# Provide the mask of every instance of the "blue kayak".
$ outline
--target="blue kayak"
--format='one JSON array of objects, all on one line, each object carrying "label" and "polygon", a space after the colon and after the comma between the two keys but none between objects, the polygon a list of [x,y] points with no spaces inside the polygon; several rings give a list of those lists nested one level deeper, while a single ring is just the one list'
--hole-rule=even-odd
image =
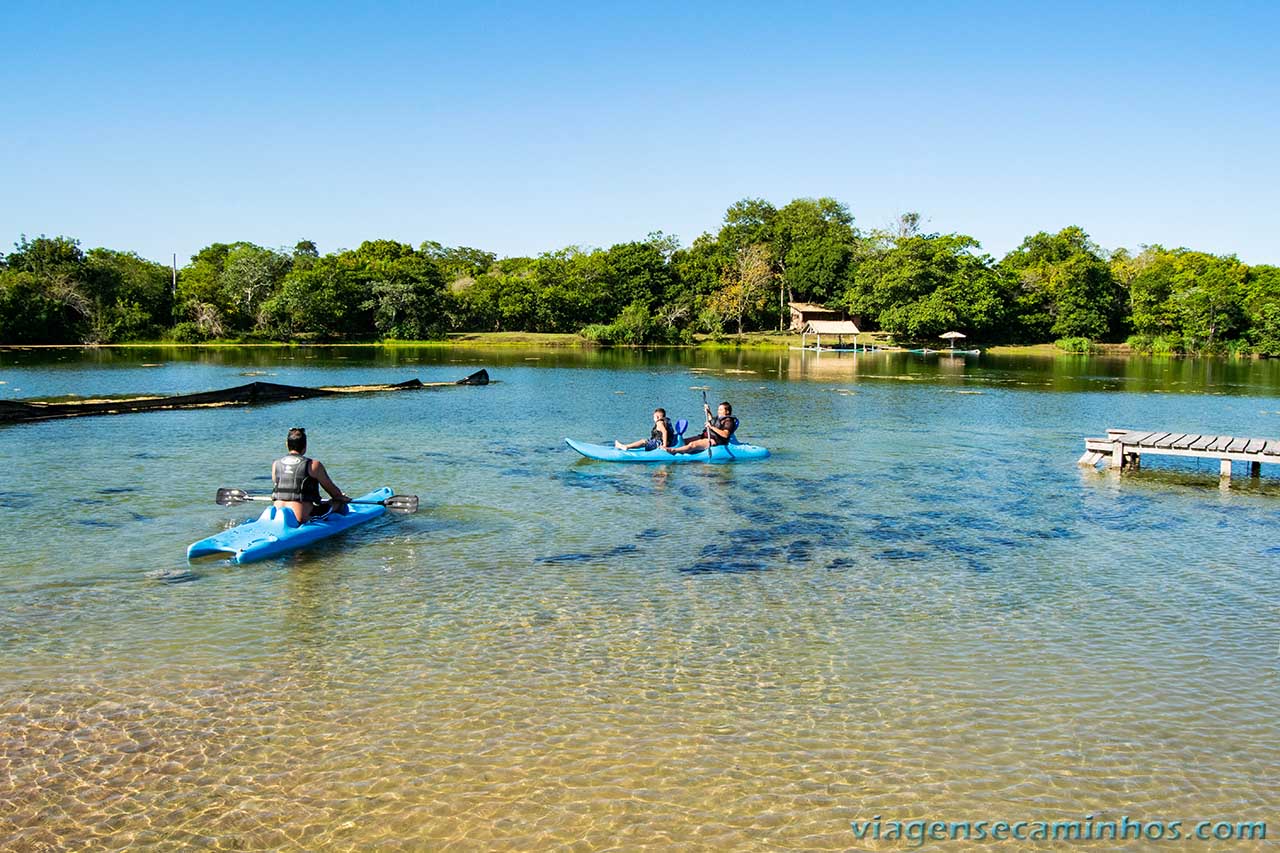
[{"label": "blue kayak", "polygon": [[602,461],[634,463],[724,463],[736,461],[764,459],[769,456],[769,451],[763,447],[736,442],[711,448],[710,454],[705,450],[689,454],[672,454],[661,448],[648,451],[642,449],[620,450],[612,446],[585,443],[566,438],[565,443],[585,457]]},{"label": "blue kayak", "polygon": [[[187,559],[221,553],[230,554],[232,562],[245,563],[275,556],[316,543],[386,514],[385,506],[369,503],[351,503],[346,513],[331,512],[321,517],[299,525],[291,509],[267,506],[257,519],[250,520],[231,529],[199,541],[188,547]],[[384,487],[355,499],[359,501],[385,501],[393,495],[392,488]]]}]

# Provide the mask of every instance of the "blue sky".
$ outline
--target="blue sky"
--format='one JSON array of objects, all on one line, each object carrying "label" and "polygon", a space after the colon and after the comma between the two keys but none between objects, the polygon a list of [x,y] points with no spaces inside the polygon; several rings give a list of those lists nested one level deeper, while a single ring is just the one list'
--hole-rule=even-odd
[{"label": "blue sky", "polygon": [[920,211],[928,231],[969,233],[998,257],[1032,233],[1078,224],[1105,248],[1155,243],[1237,255],[1248,263],[1280,263],[1280,3],[913,3],[896,10],[883,3],[525,3],[212,4],[126,3],[13,4],[0,15],[0,248],[25,235],[60,234],[166,261],[218,240],[286,246],[308,237],[326,252],[380,237],[485,248],[507,257],[571,246],[608,246],[661,230],[687,243],[717,228],[729,203],[759,196],[779,205],[798,197],[833,196],[848,205],[860,228],[882,227],[903,211]]}]

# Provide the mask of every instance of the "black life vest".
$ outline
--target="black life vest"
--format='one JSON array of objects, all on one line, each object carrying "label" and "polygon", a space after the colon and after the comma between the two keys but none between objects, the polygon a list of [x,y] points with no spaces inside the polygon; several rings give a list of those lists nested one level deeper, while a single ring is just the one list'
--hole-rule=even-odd
[{"label": "black life vest", "polygon": [[310,458],[297,454],[289,454],[275,462],[272,499],[277,500],[316,504],[321,501],[318,481],[310,475]]},{"label": "black life vest", "polygon": [[739,424],[738,418],[731,416],[718,417],[713,420],[713,424],[716,428],[729,431],[729,438],[726,439],[710,429],[703,430],[713,446],[725,445],[729,443]]},{"label": "black life vest", "polygon": [[675,432],[672,423],[669,418],[664,417],[662,421],[667,431],[665,438],[656,424],[652,430],[650,441],[658,441],[658,446],[663,447],[674,446],[675,440]]}]

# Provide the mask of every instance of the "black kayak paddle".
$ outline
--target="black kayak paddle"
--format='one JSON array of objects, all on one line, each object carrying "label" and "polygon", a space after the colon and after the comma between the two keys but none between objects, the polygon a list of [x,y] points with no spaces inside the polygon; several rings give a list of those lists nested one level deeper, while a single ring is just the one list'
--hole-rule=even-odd
[{"label": "black kayak paddle", "polygon": [[[354,504],[368,504],[385,506],[390,512],[411,513],[418,511],[419,505],[419,498],[415,495],[394,495],[382,501],[352,500],[348,502]],[[229,506],[251,501],[274,501],[269,495],[253,495],[241,489],[229,488],[219,488],[216,494],[215,501],[218,505]]]}]

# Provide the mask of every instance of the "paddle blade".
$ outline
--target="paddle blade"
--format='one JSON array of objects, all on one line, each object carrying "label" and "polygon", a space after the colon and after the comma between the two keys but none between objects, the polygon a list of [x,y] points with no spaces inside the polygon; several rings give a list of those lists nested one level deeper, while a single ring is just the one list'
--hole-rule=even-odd
[{"label": "paddle blade", "polygon": [[419,500],[418,496],[412,495],[393,495],[383,503],[389,511],[404,513],[413,513],[417,511],[419,507]]},{"label": "paddle blade", "polygon": [[251,500],[251,496],[243,490],[232,488],[219,488],[216,493],[215,502],[219,505],[227,506],[236,505]]}]

